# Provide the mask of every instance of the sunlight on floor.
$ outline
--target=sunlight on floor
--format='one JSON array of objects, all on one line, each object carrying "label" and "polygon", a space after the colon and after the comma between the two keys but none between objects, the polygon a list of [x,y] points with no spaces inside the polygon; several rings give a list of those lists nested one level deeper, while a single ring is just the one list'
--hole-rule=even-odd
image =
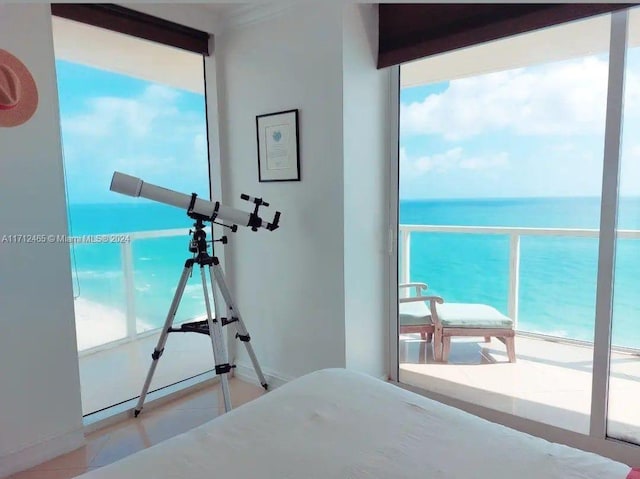
[{"label": "sunlight on floor", "polygon": [[[148,370],[151,363],[151,354],[156,345],[159,333],[155,333],[149,336],[104,350],[80,357],[80,368],[83,415],[139,396]],[[213,369],[214,363],[211,343],[208,337],[197,334],[181,334],[177,333],[169,336],[164,353],[159,361],[150,390],[166,386]]]},{"label": "sunlight on floor", "polygon": [[[412,335],[402,335],[400,345],[400,382],[508,413],[582,433],[588,433],[590,412],[593,352],[591,348],[518,336],[516,340],[517,363],[508,363],[504,345],[495,339],[486,344],[479,338],[461,338],[452,342],[450,362],[446,364],[433,362],[431,345]],[[609,406],[609,435],[626,441],[640,443],[640,410],[637,406],[637,399],[640,395],[640,357],[634,355],[615,353],[611,361],[612,373],[610,386],[611,398]]]}]

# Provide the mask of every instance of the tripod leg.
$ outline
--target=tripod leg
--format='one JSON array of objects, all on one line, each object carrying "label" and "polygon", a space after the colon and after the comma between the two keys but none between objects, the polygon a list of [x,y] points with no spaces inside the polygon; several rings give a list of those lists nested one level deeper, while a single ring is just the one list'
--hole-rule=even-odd
[{"label": "tripod leg", "polygon": [[[237,356],[237,341],[236,343],[237,332],[236,323],[231,323],[229,328],[226,333],[227,344],[228,350],[228,360],[230,365],[236,364]],[[230,319],[233,315],[233,310],[227,305],[226,317]],[[235,370],[232,368],[230,372],[230,376],[231,378],[235,377]]]},{"label": "tripod leg", "polygon": [[250,336],[242,319],[240,312],[237,308],[232,298],[226,283],[223,270],[216,258],[214,258],[214,263],[212,267],[216,282],[228,307],[229,316],[228,319],[230,321],[234,319],[237,320],[234,324],[237,329],[237,337],[244,343],[253,365],[254,369],[263,388],[267,391],[268,385],[261,369],[250,341]]},{"label": "tripod leg", "polygon": [[164,325],[156,346],[152,355],[152,362],[144,383],[142,391],[134,411],[134,417],[137,417],[141,411],[160,357],[162,356],[171,325],[172,325],[192,268],[186,265],[181,276],[167,315]]},{"label": "tripod leg", "polygon": [[215,316],[212,316],[210,303],[204,266],[201,266],[201,276],[204,294],[205,303],[207,314],[207,320],[209,328],[209,334],[212,344],[216,374],[221,376],[222,389],[225,409],[226,413],[231,409],[231,405],[227,373],[232,369],[227,361],[227,356],[222,336],[222,329],[219,311],[219,306],[217,301],[215,301],[215,284],[211,274],[212,284],[212,292],[214,296],[214,302]]}]

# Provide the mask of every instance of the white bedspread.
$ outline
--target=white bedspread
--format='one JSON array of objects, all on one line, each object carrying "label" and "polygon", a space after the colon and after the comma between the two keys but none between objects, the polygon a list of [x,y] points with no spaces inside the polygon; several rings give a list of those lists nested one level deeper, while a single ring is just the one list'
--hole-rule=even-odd
[{"label": "white bedspread", "polygon": [[596,455],[548,442],[492,423],[370,377],[340,369],[330,369],[315,372],[296,380],[187,433],[173,438],[108,466],[82,475],[82,479],[161,479],[165,478],[266,479],[396,479],[405,478],[438,479],[624,479],[630,468]]}]

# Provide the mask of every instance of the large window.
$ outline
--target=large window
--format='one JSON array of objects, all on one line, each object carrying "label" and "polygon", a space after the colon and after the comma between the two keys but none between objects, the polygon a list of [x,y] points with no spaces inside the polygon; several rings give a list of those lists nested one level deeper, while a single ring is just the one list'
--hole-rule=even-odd
[{"label": "large window", "polygon": [[[67,20],[54,17],[54,33],[66,180],[75,301],[76,326],[82,384],[83,409],[86,414],[135,397],[140,393],[158,331],[165,319],[185,261],[189,257],[187,232],[192,223],[185,211],[147,200],[120,195],[109,190],[112,173],[118,171],[141,177],[146,181],[187,193],[196,192],[203,197],[210,197],[203,61],[201,55]],[[213,368],[212,354],[206,338],[189,337],[170,338],[171,343],[159,366],[151,389],[156,389]],[[178,312],[177,323],[204,315],[202,288],[189,285]]]},{"label": "large window", "polygon": [[[606,14],[420,60],[400,67],[399,240],[399,381],[476,404],[586,434],[594,434],[592,397],[601,403],[599,387],[592,390],[597,323],[604,321],[595,304],[607,293],[599,283],[602,264],[602,218],[612,211],[603,191],[603,165],[611,165],[612,157],[605,161],[605,135],[615,118],[616,105],[609,88],[610,49],[620,52],[620,44],[610,44],[613,15]],[[640,252],[640,222],[638,197],[637,112],[640,66],[636,53],[639,37],[637,12],[631,11],[626,76],[624,139],[620,188],[611,359],[609,434],[628,441],[640,443],[640,420],[629,402],[640,393],[640,353],[636,274]],[[492,335],[452,336],[446,361],[435,358],[435,339],[419,326],[431,320],[420,316],[425,310],[404,299],[415,287],[402,287],[409,282],[429,285],[421,294],[442,296],[445,304],[487,305],[511,320],[515,334],[516,362],[509,362],[508,347]],[[458,325],[458,333],[473,326],[473,320]],[[477,317],[476,330],[489,327]]]},{"label": "large window", "polygon": [[640,48],[640,9],[630,10],[628,31],[629,45],[627,52],[625,77],[623,134],[621,155],[616,247],[612,334],[613,347],[611,351],[610,362],[608,423],[608,435],[629,442],[640,443],[640,410],[633,401],[640,396],[640,305],[637,300],[640,286],[638,273],[640,269],[640,156]]}]

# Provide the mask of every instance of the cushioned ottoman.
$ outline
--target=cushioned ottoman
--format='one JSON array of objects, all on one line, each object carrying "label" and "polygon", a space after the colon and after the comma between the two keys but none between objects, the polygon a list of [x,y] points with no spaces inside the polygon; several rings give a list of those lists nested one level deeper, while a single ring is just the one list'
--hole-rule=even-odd
[{"label": "cushioned ottoman", "polygon": [[516,362],[514,338],[513,320],[492,307],[484,304],[462,303],[434,303],[432,305],[432,318],[435,328],[434,356],[436,360],[447,362],[450,350],[451,336],[483,336],[488,343],[491,337],[496,337],[506,345],[509,362]]}]

